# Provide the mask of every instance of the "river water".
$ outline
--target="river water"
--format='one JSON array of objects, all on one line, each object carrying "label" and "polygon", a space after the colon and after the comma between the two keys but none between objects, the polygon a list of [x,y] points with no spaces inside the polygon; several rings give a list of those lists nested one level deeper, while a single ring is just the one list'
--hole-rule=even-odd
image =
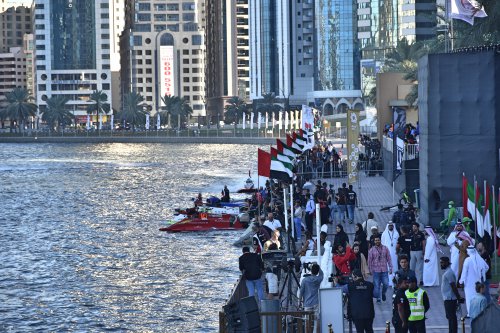
[{"label": "river water", "polygon": [[249,145],[155,144],[1,144],[0,150],[0,332],[100,332],[104,331],[165,332],[216,332],[218,328],[218,314],[239,274],[237,263],[240,250],[230,245],[239,236],[239,231],[172,234],[158,232],[165,219],[176,207],[191,205],[191,200],[198,192],[218,194],[226,183],[231,191],[241,187],[249,169],[256,170],[257,147]]}]

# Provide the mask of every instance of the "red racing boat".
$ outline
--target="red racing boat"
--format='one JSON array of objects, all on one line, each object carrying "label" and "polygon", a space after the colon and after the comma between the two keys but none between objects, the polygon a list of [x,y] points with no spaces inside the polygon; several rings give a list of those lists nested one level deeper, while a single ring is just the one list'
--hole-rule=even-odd
[{"label": "red racing boat", "polygon": [[240,230],[246,228],[247,224],[241,222],[238,216],[227,214],[216,214],[200,213],[191,215],[180,221],[165,227],[159,229],[160,231],[173,232],[191,232],[200,231],[223,230]]}]

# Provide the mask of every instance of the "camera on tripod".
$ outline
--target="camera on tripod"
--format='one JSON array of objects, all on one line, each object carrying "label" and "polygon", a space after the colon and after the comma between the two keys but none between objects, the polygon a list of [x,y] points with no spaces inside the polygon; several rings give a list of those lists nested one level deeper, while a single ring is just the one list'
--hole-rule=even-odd
[{"label": "camera on tripod", "polygon": [[306,271],[311,271],[312,265],[315,263],[311,262],[304,262],[303,265],[303,269]]}]

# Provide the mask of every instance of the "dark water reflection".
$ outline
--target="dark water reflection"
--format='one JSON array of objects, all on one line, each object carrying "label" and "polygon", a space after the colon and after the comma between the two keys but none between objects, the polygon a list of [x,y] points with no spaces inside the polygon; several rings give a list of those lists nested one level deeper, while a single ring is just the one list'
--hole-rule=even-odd
[{"label": "dark water reflection", "polygon": [[215,232],[203,234],[169,234],[158,232],[164,218],[176,207],[185,205],[201,189],[202,194],[219,193],[224,183],[234,190],[241,185],[249,169],[256,170],[256,147],[231,145],[108,144],[93,145],[47,144],[27,145],[3,144],[0,150],[0,331],[25,332],[72,331],[217,332],[219,308],[228,295],[238,273],[237,260],[239,250],[229,245],[238,235],[234,232]]}]

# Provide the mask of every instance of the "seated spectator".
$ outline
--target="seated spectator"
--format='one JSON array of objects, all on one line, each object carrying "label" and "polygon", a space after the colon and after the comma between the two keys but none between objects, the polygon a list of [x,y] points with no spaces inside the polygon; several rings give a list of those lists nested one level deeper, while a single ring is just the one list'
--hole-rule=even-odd
[{"label": "seated spectator", "polygon": [[264,243],[264,251],[268,251],[273,249],[270,248],[272,244],[276,246],[272,248],[280,249],[281,248],[281,244],[279,240],[280,235],[280,231],[278,229],[274,230],[271,236],[271,238]]}]

